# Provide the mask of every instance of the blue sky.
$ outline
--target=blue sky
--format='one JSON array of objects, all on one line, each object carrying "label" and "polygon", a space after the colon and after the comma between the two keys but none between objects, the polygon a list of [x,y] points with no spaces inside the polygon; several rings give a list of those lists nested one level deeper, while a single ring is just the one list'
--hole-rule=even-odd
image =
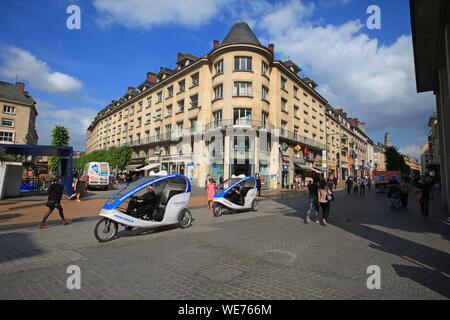
[{"label": "blue sky", "polygon": [[[417,155],[417,147],[426,142],[427,118],[434,110],[432,94],[419,95],[415,94],[415,86],[409,13],[409,1],[323,0],[316,1],[298,0],[269,1],[265,0],[186,0],[182,2],[173,0],[140,0],[118,1],[103,0],[83,1],[43,0],[3,0],[0,16],[0,80],[14,81],[17,75],[38,102],[38,130],[41,143],[48,143],[50,128],[59,123],[68,126],[76,149],[84,149],[84,134],[88,124],[99,110],[111,100],[123,94],[129,85],[136,86],[143,80],[147,71],[158,71],[160,66],[173,67],[178,52],[202,55],[210,50],[214,39],[222,40],[233,23],[239,20],[247,21],[264,44],[274,43],[278,59],[291,58],[304,69],[304,75],[311,77],[319,84],[319,90],[333,106],[345,108],[350,115],[358,117],[367,123],[368,132],[374,141],[382,141],[385,131],[393,133],[394,143],[408,153]],[[382,30],[369,30],[365,25],[367,17],[366,8],[374,3],[381,8]],[[81,30],[68,30],[66,26],[66,8],[74,3],[81,8]],[[56,80],[59,86],[52,87]]]}]

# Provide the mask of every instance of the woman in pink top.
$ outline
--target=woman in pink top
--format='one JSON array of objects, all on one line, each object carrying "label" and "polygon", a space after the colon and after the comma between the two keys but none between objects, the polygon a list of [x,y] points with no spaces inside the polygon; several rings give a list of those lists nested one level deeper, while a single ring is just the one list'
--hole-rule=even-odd
[{"label": "woman in pink top", "polygon": [[206,191],[206,195],[208,203],[207,207],[211,209],[212,207],[211,205],[214,198],[214,196],[216,192],[216,186],[213,179],[211,178],[210,177],[209,182],[207,185]]}]

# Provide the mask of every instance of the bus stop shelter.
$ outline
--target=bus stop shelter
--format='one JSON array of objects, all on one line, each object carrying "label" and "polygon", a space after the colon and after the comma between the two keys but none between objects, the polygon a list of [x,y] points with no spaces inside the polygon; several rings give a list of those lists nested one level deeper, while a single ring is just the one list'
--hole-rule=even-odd
[{"label": "bus stop shelter", "polygon": [[72,177],[73,165],[73,147],[52,146],[34,145],[8,144],[0,144],[0,146],[6,150],[7,154],[16,155],[37,157],[38,156],[49,156],[56,157],[56,156],[60,158],[60,163],[59,167],[65,194],[70,196],[72,193],[72,183],[73,175]]}]

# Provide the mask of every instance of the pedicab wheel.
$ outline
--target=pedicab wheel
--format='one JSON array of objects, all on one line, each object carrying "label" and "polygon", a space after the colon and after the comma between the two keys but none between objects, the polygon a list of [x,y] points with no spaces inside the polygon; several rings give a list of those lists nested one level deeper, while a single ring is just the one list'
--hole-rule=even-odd
[{"label": "pedicab wheel", "polygon": [[257,212],[259,208],[259,202],[256,200],[255,199],[252,203],[252,210],[255,212]]},{"label": "pedicab wheel", "polygon": [[223,213],[223,209],[221,205],[219,204],[214,204],[213,207],[213,215],[216,217],[220,217]]},{"label": "pedicab wheel", "polygon": [[100,242],[107,242],[113,239],[116,235],[118,231],[118,225],[115,221],[109,220],[111,219],[102,218],[102,219],[98,221],[95,227],[95,231],[94,231],[96,239]]},{"label": "pedicab wheel", "polygon": [[182,229],[187,228],[191,226],[192,222],[192,216],[189,210],[185,209],[180,213],[179,220],[179,222]]}]

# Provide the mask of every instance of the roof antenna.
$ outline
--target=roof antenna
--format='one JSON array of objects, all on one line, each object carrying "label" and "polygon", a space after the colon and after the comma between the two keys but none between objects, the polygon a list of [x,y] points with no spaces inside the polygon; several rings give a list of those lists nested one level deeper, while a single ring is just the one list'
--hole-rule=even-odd
[{"label": "roof antenna", "polygon": [[14,82],[18,82],[19,78],[18,74],[16,74],[16,81]]}]

